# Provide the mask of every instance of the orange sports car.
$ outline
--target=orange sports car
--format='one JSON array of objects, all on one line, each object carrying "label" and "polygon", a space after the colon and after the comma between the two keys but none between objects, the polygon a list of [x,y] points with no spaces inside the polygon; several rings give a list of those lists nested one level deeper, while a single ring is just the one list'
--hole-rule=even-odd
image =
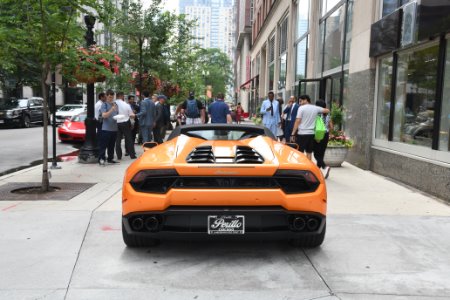
[{"label": "orange sports car", "polygon": [[291,240],[294,244],[307,247],[320,246],[325,238],[327,198],[325,181],[319,169],[300,152],[288,145],[278,142],[271,132],[265,127],[249,125],[207,124],[181,126],[174,129],[166,142],[147,149],[141,157],[130,165],[124,178],[122,197],[122,231],[125,244],[130,247],[153,245],[161,239],[194,239],[198,238],[225,239],[269,238]]}]

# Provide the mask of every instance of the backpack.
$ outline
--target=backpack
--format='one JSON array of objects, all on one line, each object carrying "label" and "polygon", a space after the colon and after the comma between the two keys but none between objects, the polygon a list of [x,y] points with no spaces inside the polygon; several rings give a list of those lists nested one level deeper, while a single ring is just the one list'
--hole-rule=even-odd
[{"label": "backpack", "polygon": [[322,117],[321,115],[317,116],[315,122],[314,135],[314,139],[318,142],[320,142],[324,137],[326,133],[326,127]]},{"label": "backpack", "polygon": [[185,110],[186,117],[191,118],[198,118],[200,117],[200,113],[198,108],[197,101],[196,99],[188,99],[187,101],[186,112]]}]

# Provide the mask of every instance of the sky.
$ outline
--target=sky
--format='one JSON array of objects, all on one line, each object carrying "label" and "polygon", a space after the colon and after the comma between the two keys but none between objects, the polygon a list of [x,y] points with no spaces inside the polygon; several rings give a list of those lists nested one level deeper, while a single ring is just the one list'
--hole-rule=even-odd
[{"label": "sky", "polygon": [[[162,0],[162,5],[164,10],[167,10],[173,12],[174,10],[177,14],[178,10],[178,0]],[[142,0],[142,2],[144,6],[144,8],[148,8],[152,0]]]}]

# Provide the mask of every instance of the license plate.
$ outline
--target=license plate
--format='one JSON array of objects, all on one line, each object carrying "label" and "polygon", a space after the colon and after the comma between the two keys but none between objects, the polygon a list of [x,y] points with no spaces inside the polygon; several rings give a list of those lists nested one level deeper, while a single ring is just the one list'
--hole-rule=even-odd
[{"label": "license plate", "polygon": [[242,215],[208,215],[208,234],[214,235],[217,234],[226,234],[230,235],[239,234],[245,234],[245,217]]}]

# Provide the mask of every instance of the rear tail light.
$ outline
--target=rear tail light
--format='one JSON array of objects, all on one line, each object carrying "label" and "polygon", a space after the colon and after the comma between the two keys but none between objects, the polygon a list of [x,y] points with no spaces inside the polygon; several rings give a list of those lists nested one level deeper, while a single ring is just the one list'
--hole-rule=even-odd
[{"label": "rear tail light", "polygon": [[167,192],[172,186],[178,177],[178,173],[173,169],[158,169],[154,170],[143,170],[138,172],[132,179],[130,183],[136,191],[141,192],[146,192],[163,194]]},{"label": "rear tail light", "polygon": [[320,183],[316,176],[312,172],[305,170],[278,170],[274,176],[280,186],[286,194],[290,194],[305,193],[312,192],[316,190]]}]

